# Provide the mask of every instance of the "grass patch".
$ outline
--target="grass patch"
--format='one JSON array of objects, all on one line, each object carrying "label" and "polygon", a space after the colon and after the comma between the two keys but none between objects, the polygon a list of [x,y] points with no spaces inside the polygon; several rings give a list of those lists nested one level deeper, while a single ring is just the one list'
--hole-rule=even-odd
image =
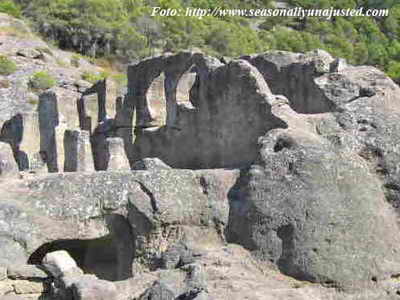
[{"label": "grass patch", "polygon": [[9,75],[13,73],[17,70],[17,66],[14,61],[11,60],[6,57],[1,55],[0,58],[0,75]]},{"label": "grass patch", "polygon": [[86,71],[82,73],[81,78],[84,80],[94,84],[95,83],[98,81],[103,80],[108,77],[109,77],[109,73],[107,72],[95,73],[87,71]]},{"label": "grass patch", "polygon": [[36,73],[30,78],[29,84],[32,89],[39,90],[45,90],[50,88],[56,85],[57,82],[55,78],[51,76],[48,72],[44,71],[40,71]]}]

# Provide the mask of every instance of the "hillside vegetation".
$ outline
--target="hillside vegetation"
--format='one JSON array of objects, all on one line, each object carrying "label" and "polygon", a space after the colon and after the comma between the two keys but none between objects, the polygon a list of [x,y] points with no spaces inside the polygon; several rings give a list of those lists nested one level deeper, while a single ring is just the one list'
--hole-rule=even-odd
[{"label": "hillside vegetation", "polygon": [[356,8],[360,7],[371,8],[390,8],[390,15],[384,18],[358,17],[312,18],[307,19],[274,17],[268,18],[218,17],[205,17],[200,19],[193,17],[150,17],[152,7],[157,6],[165,8],[181,8],[188,7],[211,8],[217,7],[228,8],[272,7],[275,2],[268,0],[250,1],[229,0],[72,0],[3,0],[0,4],[0,11],[4,11],[16,16],[22,15],[31,20],[38,31],[61,47],[74,50],[91,57],[109,57],[137,59],[163,51],[175,51],[181,49],[199,48],[212,55],[236,56],[274,49],[302,52],[317,48],[325,49],[335,56],[343,57],[353,64],[363,64],[374,65],[385,71],[398,82],[400,81],[400,4],[395,0],[291,0],[285,1],[290,5],[308,8]]}]

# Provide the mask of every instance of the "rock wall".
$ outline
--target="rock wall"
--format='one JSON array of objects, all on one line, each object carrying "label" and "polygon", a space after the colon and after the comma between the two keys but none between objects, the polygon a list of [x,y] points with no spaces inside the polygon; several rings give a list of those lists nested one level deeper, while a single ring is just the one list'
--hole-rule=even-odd
[{"label": "rock wall", "polygon": [[[173,167],[194,169],[243,167],[253,162],[256,157],[258,137],[272,128],[285,127],[284,123],[270,113],[271,102],[274,98],[259,72],[249,64],[244,61],[234,61],[228,65],[224,65],[214,59],[188,52],[172,56],[160,57],[142,62],[128,68],[129,87],[126,105],[134,106],[136,110],[136,136],[129,153],[131,161],[147,157],[158,157]],[[148,88],[154,78],[161,72],[165,73],[165,88],[167,111],[167,125],[159,128],[147,128],[151,123],[146,96]],[[197,78],[191,90],[191,106],[183,104],[177,104],[176,97],[176,89],[180,78],[187,70],[194,66],[197,71]],[[137,76],[143,72],[150,76]]]}]

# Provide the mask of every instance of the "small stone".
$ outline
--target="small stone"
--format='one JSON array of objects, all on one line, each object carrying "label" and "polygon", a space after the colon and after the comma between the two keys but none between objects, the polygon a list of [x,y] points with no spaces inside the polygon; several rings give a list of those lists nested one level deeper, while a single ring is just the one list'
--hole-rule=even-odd
[{"label": "small stone", "polygon": [[68,274],[83,274],[83,271],[79,268],[74,260],[67,251],[61,250],[46,254],[42,262],[45,268],[55,277],[59,277],[64,276]]}]

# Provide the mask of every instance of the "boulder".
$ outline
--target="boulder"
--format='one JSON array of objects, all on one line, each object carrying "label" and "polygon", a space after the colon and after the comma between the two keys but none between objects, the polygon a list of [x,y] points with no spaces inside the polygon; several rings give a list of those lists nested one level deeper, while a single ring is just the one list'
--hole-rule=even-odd
[{"label": "boulder", "polygon": [[82,270],[79,268],[74,260],[65,250],[55,251],[56,252],[47,253],[44,258],[42,263],[45,268],[55,277],[61,277],[65,276],[69,274],[83,274]]},{"label": "boulder", "polygon": [[310,126],[299,118],[286,104],[274,107],[272,111],[288,122],[288,130],[279,129],[268,132],[260,141],[261,150],[258,161],[242,174],[231,194],[231,205],[228,232],[228,241],[238,243],[250,250],[261,260],[274,262],[282,272],[298,279],[317,282],[329,282],[344,286],[354,286],[375,278],[386,278],[400,267],[399,262],[400,256],[395,246],[400,238],[397,234],[389,236],[384,232],[396,232],[397,225],[396,216],[387,203],[379,180],[370,169],[366,161],[336,140],[323,137],[309,130]]}]

